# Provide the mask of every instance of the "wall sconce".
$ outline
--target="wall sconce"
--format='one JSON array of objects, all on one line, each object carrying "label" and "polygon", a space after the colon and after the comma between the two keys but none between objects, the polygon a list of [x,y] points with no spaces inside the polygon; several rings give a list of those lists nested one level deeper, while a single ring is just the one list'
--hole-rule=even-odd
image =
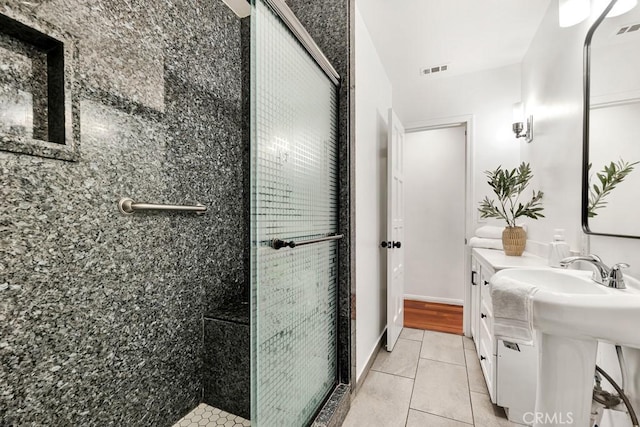
[{"label": "wall sconce", "polygon": [[[574,26],[582,22],[590,16],[591,12],[591,0],[559,0],[559,25],[563,28]],[[605,18],[610,18],[621,15],[631,10],[637,6],[639,0],[617,0]],[[593,6],[595,11],[602,11],[610,4],[612,0],[593,0]]]},{"label": "wall sconce", "polygon": [[528,143],[532,142],[533,138],[533,116],[529,115],[526,119],[526,132],[524,126],[524,107],[522,102],[514,104],[513,113],[514,121],[512,125],[512,129],[517,139],[518,138],[525,138],[525,141]]},{"label": "wall sconce", "polygon": [[576,25],[588,18],[591,12],[591,7],[590,0],[559,0],[559,27],[566,28]]},{"label": "wall sconce", "polygon": [[[632,9],[638,5],[638,0],[618,0],[611,10],[607,14],[607,18],[612,18],[615,16],[619,16],[628,12]],[[607,3],[603,4],[606,8]]]}]

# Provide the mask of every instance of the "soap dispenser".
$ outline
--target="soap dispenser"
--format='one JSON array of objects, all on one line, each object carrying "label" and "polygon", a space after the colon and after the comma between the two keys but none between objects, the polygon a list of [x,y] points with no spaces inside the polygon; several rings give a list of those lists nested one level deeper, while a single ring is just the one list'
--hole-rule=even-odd
[{"label": "soap dispenser", "polygon": [[563,229],[554,229],[554,235],[553,240],[549,246],[549,253],[548,260],[549,266],[559,268],[560,266],[560,261],[566,257],[570,256],[570,250],[569,245],[565,242]]}]

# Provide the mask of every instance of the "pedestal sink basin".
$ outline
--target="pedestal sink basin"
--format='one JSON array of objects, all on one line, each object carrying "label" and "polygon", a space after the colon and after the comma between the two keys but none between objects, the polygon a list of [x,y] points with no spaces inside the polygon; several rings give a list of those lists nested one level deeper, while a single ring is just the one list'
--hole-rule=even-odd
[{"label": "pedestal sink basin", "polygon": [[539,365],[536,398],[536,416],[534,426],[572,425],[588,427],[591,404],[598,340],[640,349],[640,282],[625,276],[627,289],[615,289],[604,286],[593,281],[591,271],[544,269],[511,269],[500,271],[491,278],[491,283],[496,284],[516,281],[534,286],[537,290],[532,297],[532,324],[535,331],[539,355]]}]

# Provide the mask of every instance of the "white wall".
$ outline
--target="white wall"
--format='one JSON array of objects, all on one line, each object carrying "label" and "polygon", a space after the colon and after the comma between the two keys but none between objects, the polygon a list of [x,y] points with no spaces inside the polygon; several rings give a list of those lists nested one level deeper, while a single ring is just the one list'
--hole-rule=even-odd
[{"label": "white wall", "polygon": [[[554,228],[564,228],[567,233],[567,239],[573,249],[581,249],[582,235],[580,209],[583,102],[582,88],[583,56],[583,44],[588,29],[596,16],[595,11],[588,21],[570,28],[558,28],[558,0],[553,0],[522,63],[522,94],[528,111],[533,113],[535,122],[535,138],[531,144],[521,143],[521,156],[523,160],[531,162],[535,175],[535,186],[545,192],[544,203],[546,219],[529,222],[529,238],[547,243],[551,239]],[[640,278],[640,241],[607,237],[590,237],[590,251],[599,255],[609,264],[626,260],[632,264],[630,274]],[[639,392],[640,388],[640,351],[628,351],[628,362],[635,374],[628,389],[635,401],[635,407],[640,408]],[[620,377],[615,359],[611,354],[611,349],[602,344],[598,362],[619,381]],[[624,415],[611,426],[619,427],[631,425]]]},{"label": "white wall", "polygon": [[391,86],[360,13],[356,1],[355,26],[355,136],[356,140],[355,157],[356,240],[355,245],[356,263],[355,267],[356,285],[356,378],[359,379],[373,353],[386,325],[386,253],[379,246],[386,234],[386,196],[384,192],[386,181],[387,116],[392,103],[392,93]]},{"label": "white wall", "polygon": [[405,138],[404,155],[405,217],[405,298],[409,299],[462,305],[464,297],[465,259],[465,178],[466,146],[465,125],[447,128],[408,133]]},{"label": "white wall", "polygon": [[426,81],[410,93],[401,94],[399,99],[394,92],[394,107],[407,128],[449,117],[473,115],[472,149],[470,171],[472,175],[472,183],[471,195],[473,203],[473,229],[467,232],[471,235],[478,224],[477,205],[485,196],[492,194],[483,171],[502,165],[511,168],[516,167],[519,161],[519,145],[511,130],[513,115],[513,104],[521,100],[520,64],[485,71],[450,77],[441,77]]},{"label": "white wall", "polygon": [[574,250],[581,250],[580,212],[581,194],[582,113],[582,77],[583,45],[588,25],[584,23],[570,28],[560,28],[558,24],[558,3],[553,0],[523,61],[522,70],[522,90],[526,111],[534,116],[534,139],[532,143],[521,142],[521,159],[531,163],[534,174],[532,187],[544,192],[544,219],[529,222],[528,239],[546,243],[552,240],[554,228],[565,228],[567,241]]}]

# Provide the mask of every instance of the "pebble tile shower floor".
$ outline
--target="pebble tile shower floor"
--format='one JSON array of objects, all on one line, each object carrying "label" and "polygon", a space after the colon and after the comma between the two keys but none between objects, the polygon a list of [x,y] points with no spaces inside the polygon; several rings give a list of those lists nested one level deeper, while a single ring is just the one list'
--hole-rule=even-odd
[{"label": "pebble tile shower floor", "polygon": [[243,418],[218,409],[203,403],[202,403],[193,410],[172,427],[213,427],[217,426],[232,427],[246,427],[250,426],[250,421]]}]

